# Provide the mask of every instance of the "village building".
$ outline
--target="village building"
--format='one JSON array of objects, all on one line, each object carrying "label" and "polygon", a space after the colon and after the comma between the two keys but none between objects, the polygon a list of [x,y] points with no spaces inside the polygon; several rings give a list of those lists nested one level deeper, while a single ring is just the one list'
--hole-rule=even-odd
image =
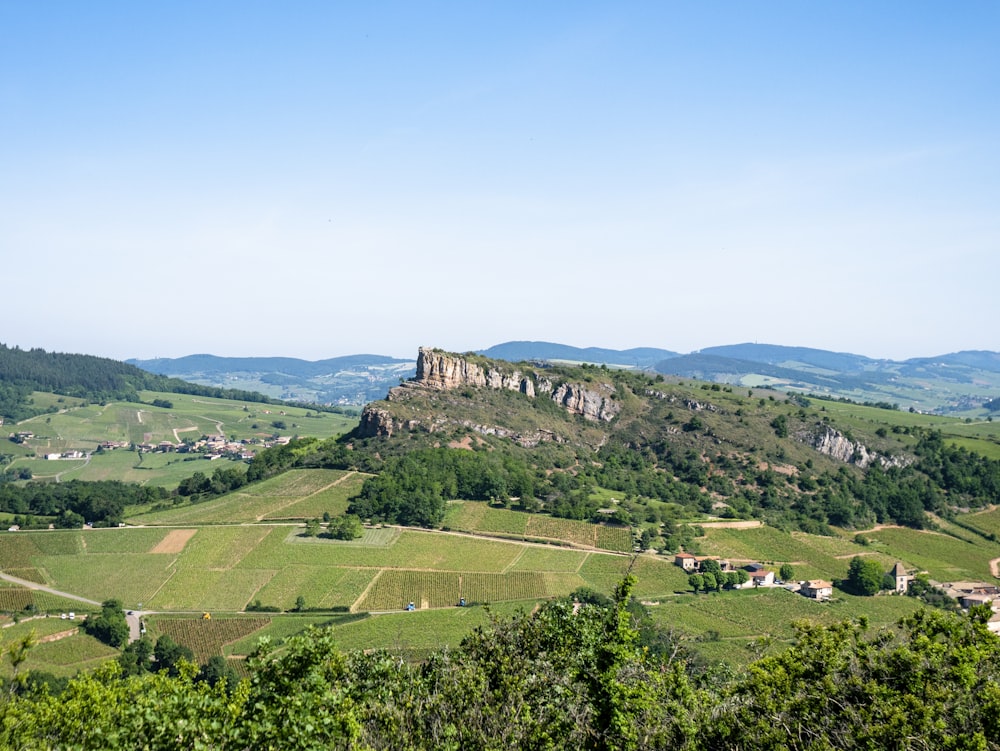
[{"label": "village building", "polygon": [[812,580],[800,582],[799,592],[804,596],[818,600],[826,600],[832,598],[833,588],[832,582],[821,580]]},{"label": "village building", "polygon": [[675,555],[674,563],[685,571],[688,572],[694,572],[698,570],[699,564],[697,557],[691,554],[684,552],[680,552]]},{"label": "village building", "polygon": [[994,605],[994,601],[999,599],[996,594],[988,593],[973,592],[962,595],[958,600],[962,608],[967,609],[977,605],[986,605],[995,611],[998,609]]},{"label": "village building", "polygon": [[769,571],[764,569],[761,569],[750,573],[750,582],[754,586],[773,586],[775,582],[775,575],[773,571]]},{"label": "village building", "polygon": [[915,577],[911,575],[908,575],[901,562],[897,562],[890,573],[894,580],[894,590],[898,593],[905,594],[908,590],[909,584]]},{"label": "village building", "polygon": [[720,559],[716,556],[697,556],[684,552],[680,552],[675,555],[674,563],[688,573],[697,573],[703,571],[705,561],[716,561],[719,565],[720,570],[724,572],[733,570],[731,563],[727,560]]}]

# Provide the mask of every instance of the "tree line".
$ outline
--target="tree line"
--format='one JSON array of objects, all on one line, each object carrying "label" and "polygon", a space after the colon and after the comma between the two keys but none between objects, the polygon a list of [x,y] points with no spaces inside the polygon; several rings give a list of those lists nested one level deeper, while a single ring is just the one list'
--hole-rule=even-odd
[{"label": "tree line", "polygon": [[89,355],[48,352],[39,348],[25,350],[0,344],[0,417],[13,421],[19,421],[47,411],[34,406],[31,396],[34,391],[51,392],[96,403],[115,401],[140,402],[139,391],[144,390],[194,395],[258,403],[300,406],[320,411],[345,412],[343,408],[334,406],[285,402],[251,391],[204,386],[152,373],[123,362]]},{"label": "tree line", "polygon": [[164,662],[143,645],[139,663],[160,668],[155,673],[121,659],[73,679],[60,693],[49,692],[23,671],[24,651],[16,643],[10,654],[19,661],[9,690],[0,700],[0,744],[8,748],[145,749],[580,749],[598,751],[679,750],[802,751],[879,748],[903,751],[1000,749],[1000,642],[987,628],[988,610],[975,608],[969,616],[922,610],[886,629],[872,630],[864,620],[824,626],[800,622],[795,644],[734,674],[695,666],[676,643],[651,641],[636,613],[630,576],[617,587],[613,598],[552,601],[531,612],[496,619],[469,634],[457,648],[436,651],[416,665],[390,651],[342,652],[331,629],[313,629],[287,640],[279,650],[265,639],[249,658],[244,679],[209,672],[156,645]]}]

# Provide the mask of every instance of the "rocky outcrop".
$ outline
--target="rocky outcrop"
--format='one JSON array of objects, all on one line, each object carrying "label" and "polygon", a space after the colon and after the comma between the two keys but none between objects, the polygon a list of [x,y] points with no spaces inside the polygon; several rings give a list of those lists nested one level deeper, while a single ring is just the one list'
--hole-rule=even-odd
[{"label": "rocky outcrop", "polygon": [[417,363],[417,370],[413,385],[442,390],[470,387],[511,390],[519,392],[530,398],[551,398],[569,411],[595,421],[610,421],[619,413],[620,407],[613,398],[614,390],[612,384],[604,383],[594,387],[576,383],[555,383],[547,377],[534,372],[524,373],[515,369],[508,372],[495,364],[482,365],[462,357],[427,348],[420,348]]},{"label": "rocky outcrop", "polygon": [[404,430],[414,430],[421,426],[418,420],[406,420],[396,419],[389,410],[379,406],[375,403],[371,403],[363,409],[359,425],[355,430],[355,434],[360,438],[377,437],[391,437],[394,433]]},{"label": "rocky outcrop", "polygon": [[[594,421],[610,421],[620,412],[620,405],[614,398],[614,388],[610,383],[588,384],[556,382],[537,372],[524,373],[517,369],[505,370],[502,365],[487,361],[483,364],[463,357],[427,348],[420,348],[415,379],[389,390],[387,402],[407,403],[420,390],[444,391],[463,388],[474,388],[516,391],[530,399],[549,398],[570,412]],[[520,432],[498,425],[451,420],[444,412],[429,414],[420,412],[408,418],[402,418],[383,402],[373,402],[366,406],[355,434],[358,438],[389,437],[398,432],[420,430],[432,433],[459,425],[484,435],[494,435],[506,438],[526,447],[532,447],[544,442],[563,440],[546,428]]]},{"label": "rocky outcrop", "polygon": [[799,436],[821,453],[843,462],[856,465],[861,468],[866,468],[871,465],[877,463],[883,467],[898,466],[904,466],[909,462],[898,457],[885,456],[871,450],[859,441],[853,441],[838,431],[826,425],[820,425],[815,432],[803,434]]},{"label": "rocky outcrop", "polygon": [[445,390],[466,386],[481,387],[517,391],[533,397],[535,393],[533,380],[516,370],[508,373],[492,366],[487,368],[463,358],[439,351],[421,347],[418,356],[415,382],[423,386]]},{"label": "rocky outcrop", "polygon": [[[578,414],[590,419],[609,421],[615,417],[620,409],[618,404],[609,397],[597,390],[585,388],[578,384],[560,384],[551,393],[551,398],[572,413]],[[610,384],[602,384],[606,389],[611,390]]]}]

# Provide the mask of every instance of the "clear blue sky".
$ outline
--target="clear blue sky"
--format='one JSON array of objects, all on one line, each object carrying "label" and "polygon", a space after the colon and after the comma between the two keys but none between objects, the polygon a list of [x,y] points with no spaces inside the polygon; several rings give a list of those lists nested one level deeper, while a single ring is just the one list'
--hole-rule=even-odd
[{"label": "clear blue sky", "polygon": [[1000,350],[1000,4],[993,2],[478,2],[452,3],[214,2],[0,2],[0,343],[123,358],[197,354],[322,357],[365,352],[411,357],[424,344],[463,352],[518,338],[617,348],[652,346],[681,351],[746,341],[815,347],[897,359],[968,349]]}]

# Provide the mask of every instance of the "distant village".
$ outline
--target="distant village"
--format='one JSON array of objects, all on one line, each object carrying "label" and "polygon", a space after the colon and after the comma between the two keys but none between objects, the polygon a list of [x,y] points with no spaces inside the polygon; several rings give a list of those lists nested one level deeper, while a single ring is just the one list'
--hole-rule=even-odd
[{"label": "distant village", "polygon": [[[161,453],[200,454],[202,459],[211,460],[223,458],[248,460],[252,458],[257,450],[290,443],[291,437],[281,436],[264,439],[255,438],[236,441],[226,439],[225,435],[209,435],[193,441],[170,442],[166,440],[155,443],[146,442],[136,443],[128,441],[103,441],[98,444],[98,452],[121,450],[137,451],[141,453]],[[40,454],[45,460],[77,460],[87,458],[88,454],[83,451],[74,449],[65,451]],[[36,437],[31,431],[21,431],[9,435],[10,440],[20,444],[26,443]]]},{"label": "distant village", "polygon": [[[810,580],[790,582],[781,581],[773,571],[767,569],[763,564],[754,562],[743,564],[738,568],[731,562],[716,556],[698,556],[684,552],[675,554],[674,563],[690,574],[703,573],[707,561],[713,561],[722,573],[741,570],[748,574],[746,583],[735,585],[735,588],[781,587],[818,601],[826,601],[833,597],[833,583],[825,580]],[[987,625],[990,631],[1000,634],[1000,586],[981,582],[959,582],[941,583],[931,583],[956,602],[963,611],[978,605],[988,606],[993,614]],[[888,573],[895,583],[891,594],[906,594],[912,581],[916,578],[915,574],[907,571],[902,562],[897,562]]]}]

